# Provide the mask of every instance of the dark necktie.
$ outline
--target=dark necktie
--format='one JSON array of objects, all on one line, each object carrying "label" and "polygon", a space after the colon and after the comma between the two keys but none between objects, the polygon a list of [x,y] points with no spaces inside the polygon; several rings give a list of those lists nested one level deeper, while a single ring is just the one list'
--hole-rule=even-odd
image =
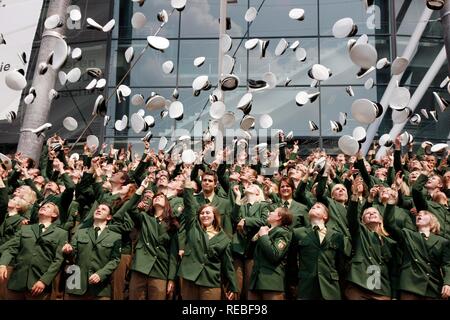
[{"label": "dark necktie", "polygon": [[43,224],[39,224],[39,236],[42,235],[43,231],[44,231],[45,225]]},{"label": "dark necktie", "polygon": [[289,208],[289,201],[286,200],[284,203],[284,207],[287,208]]},{"label": "dark necktie", "polygon": [[210,202],[211,201],[207,198],[205,198],[205,204],[209,204]]},{"label": "dark necktie", "polygon": [[428,240],[428,238],[426,234],[422,232],[421,233],[422,237],[426,240]]},{"label": "dark necktie", "polygon": [[99,230],[100,232],[100,227],[96,227],[94,228],[95,234],[95,238],[97,241],[98,235]]},{"label": "dark necktie", "polygon": [[249,203],[248,203],[244,206],[245,214],[244,212],[246,218],[247,217],[249,216],[251,204]]},{"label": "dark necktie", "polygon": [[314,233],[316,237],[319,242],[320,243],[321,243],[320,239],[319,232],[320,229],[318,225],[314,225],[313,227]]}]

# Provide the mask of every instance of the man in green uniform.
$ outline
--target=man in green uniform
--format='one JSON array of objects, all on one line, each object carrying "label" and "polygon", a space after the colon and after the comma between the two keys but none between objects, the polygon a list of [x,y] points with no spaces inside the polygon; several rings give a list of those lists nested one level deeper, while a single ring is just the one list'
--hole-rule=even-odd
[{"label": "man in green uniform", "polygon": [[56,226],[55,222],[58,218],[59,214],[58,206],[51,202],[46,202],[38,211],[39,219],[37,224],[23,226],[10,241],[5,244],[5,249],[0,259],[0,281],[6,279],[8,275],[7,266],[14,260],[14,270],[8,282],[8,288],[7,299],[13,300],[34,299],[48,299],[51,291],[51,285],[53,280],[57,274],[64,260],[61,250],[64,244],[68,239],[68,232]]}]

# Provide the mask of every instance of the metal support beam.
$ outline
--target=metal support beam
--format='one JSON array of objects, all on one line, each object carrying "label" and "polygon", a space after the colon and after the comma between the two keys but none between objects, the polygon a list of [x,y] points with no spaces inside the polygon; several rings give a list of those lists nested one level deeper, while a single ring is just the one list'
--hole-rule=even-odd
[{"label": "metal support beam", "polygon": [[[219,39],[218,66],[218,85],[217,89],[221,91],[220,85],[220,81],[222,77],[223,63],[224,52],[223,51],[223,45],[221,40],[222,38],[226,33],[226,29],[227,7],[227,0],[220,0],[220,18],[219,35]],[[223,99],[224,101],[223,94],[221,96],[223,102]]]},{"label": "metal support beam", "polygon": [[[392,76],[387,88],[386,89],[380,102],[383,107],[383,112],[382,116],[372,123],[367,130],[367,135],[366,140],[362,146],[361,151],[362,155],[366,155],[375,136],[382,121],[388,107],[388,103],[391,95],[397,84],[401,79],[404,73],[400,73],[402,74]],[[409,40],[408,44],[403,53],[402,56],[411,62],[416,52],[419,41],[427,25],[433,11],[429,9],[425,6],[424,10],[418,22],[414,31]]]},{"label": "metal support beam", "polygon": [[[410,101],[407,107],[414,111],[439,71],[447,60],[447,55],[444,47],[443,46],[438,55],[430,67],[417,88]],[[393,140],[398,136],[405,126],[406,122],[398,124],[394,124],[389,134],[392,140]],[[376,155],[376,158],[379,159],[385,155],[388,148],[384,147],[380,147]]]},{"label": "metal support beam", "polygon": [[[27,105],[22,128],[29,128],[34,129],[39,127],[48,121],[48,117],[51,106],[51,102],[48,98],[49,91],[54,88],[58,70],[54,70],[50,66],[44,75],[39,75],[39,63],[46,61],[50,54],[54,50],[56,42],[60,41],[57,36],[64,36],[66,28],[65,23],[61,27],[51,30],[55,36],[44,36],[42,39],[37,62],[32,83],[32,85],[36,90],[36,97],[32,105]],[[38,164],[43,144],[46,139],[44,134],[37,134],[27,131],[22,131],[20,137],[17,151],[28,157],[32,158]],[[67,14],[67,9],[71,4],[71,0],[50,0],[47,17],[54,15],[59,15],[64,22]]]}]

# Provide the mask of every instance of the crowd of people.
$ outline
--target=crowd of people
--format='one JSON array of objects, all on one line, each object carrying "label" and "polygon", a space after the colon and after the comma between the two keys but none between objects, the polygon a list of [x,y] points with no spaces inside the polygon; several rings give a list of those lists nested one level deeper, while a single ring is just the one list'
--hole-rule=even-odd
[{"label": "crowd of people", "polygon": [[[17,153],[0,165],[0,299],[145,300],[252,300],[407,299],[411,300],[446,299],[450,297],[450,174],[447,163],[448,151],[432,154],[422,145],[413,153],[411,144],[403,153],[400,138],[395,139],[392,150],[380,160],[374,159],[374,149],[366,156],[327,155],[324,150],[314,150],[306,156],[301,155],[299,142],[285,141],[281,133],[280,150],[238,150],[227,147],[215,153],[215,160],[208,164],[203,157],[214,148],[214,141],[204,142],[204,150],[193,163],[183,162],[179,154],[153,150],[147,141],[142,155],[134,155],[131,146],[116,153],[103,144],[98,151],[86,145],[83,154],[71,154],[64,140],[58,136],[51,137],[43,148],[39,164]],[[262,152],[278,166],[271,175],[261,174],[266,163],[259,161]]]}]

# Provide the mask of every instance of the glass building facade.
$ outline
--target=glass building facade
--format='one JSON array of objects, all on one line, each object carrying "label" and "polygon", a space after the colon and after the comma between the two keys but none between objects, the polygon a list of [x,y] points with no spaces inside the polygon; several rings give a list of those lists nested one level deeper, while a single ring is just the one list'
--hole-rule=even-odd
[{"label": "glass building facade", "polygon": [[[425,0],[376,0],[375,5],[367,10],[362,0],[238,0],[228,4],[227,15],[232,23],[226,33],[232,37],[232,47],[228,54],[236,59],[234,71],[240,80],[238,89],[225,93],[226,110],[236,112],[236,129],[243,114],[235,107],[247,88],[247,79],[261,79],[264,73],[271,71],[277,76],[278,84],[274,89],[254,93],[252,113],[257,119],[263,114],[269,114],[273,120],[273,128],[293,132],[306,149],[322,146],[331,151],[337,151],[337,139],[344,134],[351,134],[354,128],[361,125],[351,117],[351,106],[354,99],[365,98],[375,101],[380,100],[390,80],[390,68],[377,70],[366,77],[357,80],[356,74],[359,68],[351,62],[347,49],[347,39],[335,39],[331,32],[334,22],[345,17],[351,17],[358,27],[357,36],[367,34],[370,42],[378,50],[378,58],[386,57],[390,61],[401,55],[425,7]],[[99,22],[106,23],[110,17],[116,19],[116,27],[107,37],[87,31],[84,24],[79,37],[73,40],[93,59],[83,62],[97,65],[103,69],[108,80],[107,96],[111,96],[107,109],[111,120],[104,128],[102,119],[97,119],[85,135],[96,134],[104,141],[118,145],[141,144],[140,138],[146,133],[136,134],[130,127],[120,132],[114,130],[114,123],[125,114],[129,117],[140,109],[130,103],[131,97],[119,103],[113,94],[116,86],[121,80],[132,89],[132,95],[140,93],[146,98],[155,92],[170,100],[174,88],[178,88],[180,101],[184,103],[184,118],[180,121],[160,117],[161,110],[145,111],[156,119],[156,125],[152,129],[155,144],[160,136],[170,137],[175,128],[185,129],[192,134],[195,125],[201,122],[206,129],[209,119],[209,96],[213,90],[203,92],[197,97],[193,95],[192,82],[198,75],[207,74],[213,86],[217,84],[218,74],[220,0],[188,0],[184,12],[175,11],[157,35],[170,39],[170,47],[162,53],[148,48],[126,77],[130,65],[125,60],[124,53],[128,47],[133,46],[136,60],[147,46],[147,36],[155,34],[160,25],[155,16],[162,8],[171,13],[170,0],[147,0],[142,7],[131,1],[103,1],[105,10],[97,9]],[[74,141],[84,128],[82,124],[91,120],[91,112],[97,93],[86,93],[84,89],[90,79],[84,79],[77,87],[67,89],[67,98],[52,108],[63,111],[52,114],[53,130],[59,132],[70,141]],[[434,12],[419,43],[416,53],[399,84],[406,87],[413,93],[444,44],[442,25],[438,20],[439,12]],[[449,139],[448,112],[441,113],[433,98],[433,91],[441,92],[445,98],[449,94],[438,86],[449,73],[445,63],[416,109],[437,110],[439,122],[423,118],[419,126],[408,124],[404,127],[416,140],[445,141]],[[281,56],[274,56],[275,47],[283,37],[290,43],[298,40],[307,53],[306,62],[297,61],[294,50],[289,49]],[[333,77],[321,83],[317,89],[310,87],[309,68],[317,62],[331,69]],[[260,58],[258,48],[249,51],[244,48],[245,40],[256,38],[270,41],[265,58]],[[320,92],[319,100],[301,107],[296,106],[295,97],[299,91]],[[342,132],[334,133],[329,125],[330,120],[338,120],[340,111],[348,113],[348,121]],[[62,120],[71,114],[80,124],[79,130],[71,133],[62,128]],[[143,12],[148,20],[142,29],[133,29],[131,19],[136,12]],[[304,21],[291,20],[288,16],[289,10],[300,7],[306,11]],[[392,125],[391,115],[388,109],[377,135],[389,132]],[[258,9],[258,15],[252,23],[247,23],[243,17],[250,6]],[[176,65],[172,74],[163,74],[161,64],[170,59]],[[199,69],[193,65],[193,60],[200,56],[207,57],[205,62]],[[364,83],[371,76],[376,84],[370,89],[364,88]],[[310,132],[308,120],[314,121],[321,129]],[[345,89],[349,84],[354,89],[354,98],[347,95]],[[73,94],[75,94],[79,111],[74,112]],[[72,1],[82,8],[89,1]],[[84,19],[92,11],[82,11]],[[288,87],[283,84],[288,77],[291,81]]]}]

